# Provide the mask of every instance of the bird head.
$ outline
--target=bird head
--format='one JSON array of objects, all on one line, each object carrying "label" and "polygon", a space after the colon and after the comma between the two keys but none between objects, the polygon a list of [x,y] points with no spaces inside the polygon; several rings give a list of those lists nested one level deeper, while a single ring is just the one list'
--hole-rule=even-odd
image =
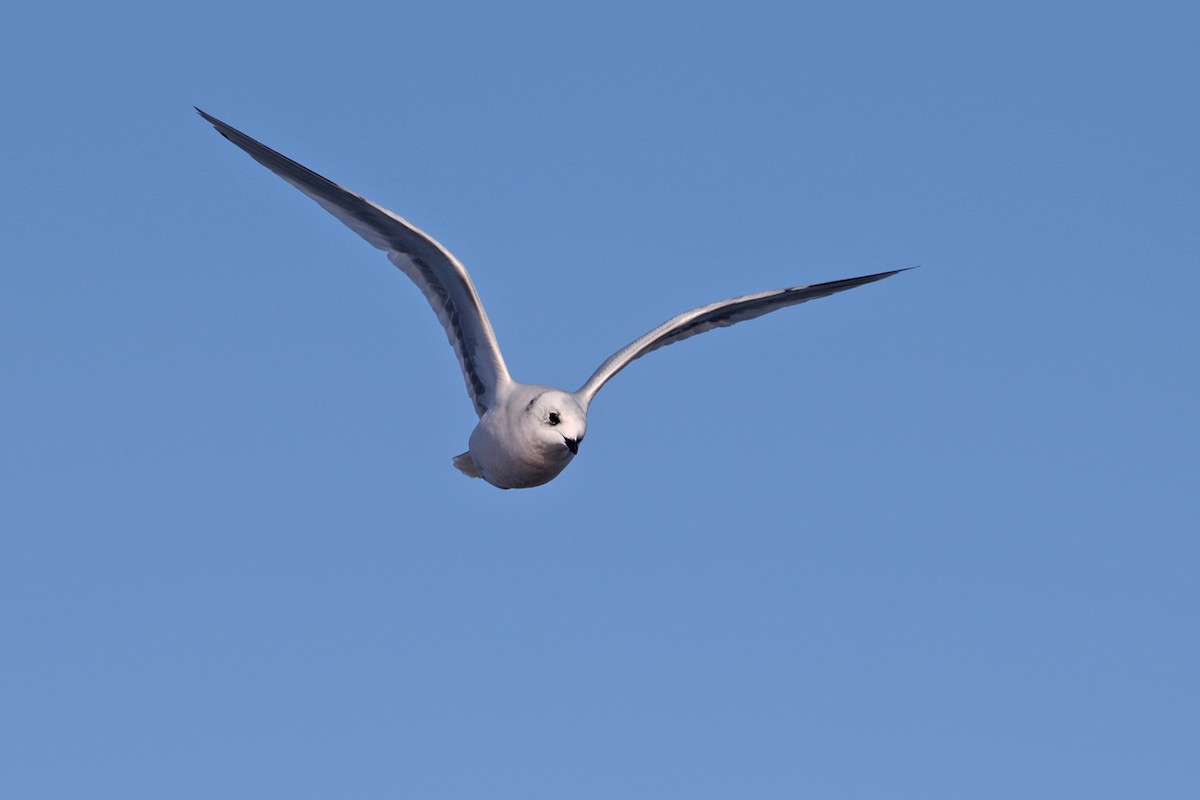
[{"label": "bird head", "polygon": [[556,390],[547,390],[535,396],[525,407],[523,425],[543,450],[552,453],[557,451],[569,458],[576,454],[586,432],[586,412],[570,394]]}]

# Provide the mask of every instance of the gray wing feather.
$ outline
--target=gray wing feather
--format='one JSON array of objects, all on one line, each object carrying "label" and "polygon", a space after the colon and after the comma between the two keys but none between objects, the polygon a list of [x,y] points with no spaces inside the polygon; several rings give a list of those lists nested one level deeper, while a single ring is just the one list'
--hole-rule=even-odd
[{"label": "gray wing feather", "polygon": [[574,395],[585,409],[598,390],[608,381],[632,361],[658,349],[719,327],[725,327],[761,316],[782,308],[830,295],[889,277],[906,270],[902,269],[808,286],[794,287],[746,295],[715,303],[688,311],[674,317],[620,350],[607,359]]},{"label": "gray wing feather", "polygon": [[220,133],[260,163],[311,198],[372,245],[387,252],[388,258],[408,276],[425,295],[443,326],[459,361],[469,393],[478,414],[482,416],[494,401],[498,387],[510,380],[492,328],[467,271],[449,252],[431,237],[395,214],[334,183],[202,111],[197,112]]}]

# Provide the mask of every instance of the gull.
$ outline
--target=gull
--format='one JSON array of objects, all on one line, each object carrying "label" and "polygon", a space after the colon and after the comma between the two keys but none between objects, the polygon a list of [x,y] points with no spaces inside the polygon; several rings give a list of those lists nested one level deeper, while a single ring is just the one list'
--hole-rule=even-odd
[{"label": "gull", "polygon": [[776,310],[878,281],[906,270],[899,269],[847,279],[749,294],[706,305],[678,314],[613,354],[574,393],[511,378],[491,326],[468,272],[458,260],[436,240],[396,214],[332,182],[197,108],[197,112],[227,139],[317,203],[377,249],[385,251],[389,260],[414,282],[427,299],[444,328],[458,360],[479,421],[469,439],[469,449],[451,460],[462,473],[503,489],[535,487],[553,480],[573,460],[586,433],[588,409],[598,390],[632,361],[663,347],[713,329],[760,317]]}]

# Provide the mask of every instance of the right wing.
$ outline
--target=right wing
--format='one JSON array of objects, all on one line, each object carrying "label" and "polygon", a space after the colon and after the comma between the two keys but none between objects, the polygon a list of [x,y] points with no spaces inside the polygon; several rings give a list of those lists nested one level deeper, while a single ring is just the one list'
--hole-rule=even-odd
[{"label": "right wing", "polygon": [[866,276],[799,287],[794,287],[746,295],[700,307],[674,317],[609,357],[574,395],[578,402],[586,409],[594,396],[603,385],[632,361],[655,350],[718,327],[724,327],[761,316],[784,307],[827,296],[889,277],[905,270],[901,269]]}]

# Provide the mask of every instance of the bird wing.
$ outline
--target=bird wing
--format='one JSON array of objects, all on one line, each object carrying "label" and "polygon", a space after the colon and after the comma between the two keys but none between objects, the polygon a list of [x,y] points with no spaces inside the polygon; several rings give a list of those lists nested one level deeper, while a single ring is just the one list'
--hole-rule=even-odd
[{"label": "bird wing", "polygon": [[793,287],[741,296],[704,306],[679,314],[610,356],[574,395],[585,409],[602,386],[632,361],[658,349],[718,327],[725,327],[764,315],[782,308],[830,295],[889,277],[906,270],[902,269],[808,286]]},{"label": "bird wing", "polygon": [[204,112],[195,110],[222,135],[263,165],[308,196],[375,247],[387,252],[388,258],[414,282],[426,297],[444,328],[461,366],[468,392],[480,417],[495,402],[498,388],[511,380],[490,323],[467,271],[446,249],[431,237],[395,214],[334,183]]}]

